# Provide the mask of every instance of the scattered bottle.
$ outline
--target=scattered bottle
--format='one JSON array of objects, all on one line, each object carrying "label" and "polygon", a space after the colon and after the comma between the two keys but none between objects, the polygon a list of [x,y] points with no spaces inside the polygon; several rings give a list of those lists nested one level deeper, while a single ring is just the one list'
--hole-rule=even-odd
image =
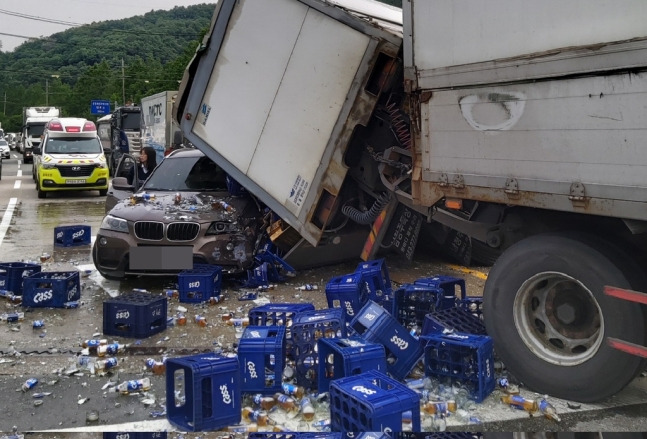
[{"label": "scattered bottle", "polygon": [[86,348],[87,348],[91,351],[96,351],[99,346],[108,344],[107,343],[107,339],[88,339],[90,340],[86,340],[81,343],[81,347]]},{"label": "scattered bottle", "polygon": [[227,321],[226,319],[227,325],[237,327],[245,327],[249,325],[249,319],[250,318],[247,317],[243,318],[229,318]]},{"label": "scattered bottle", "polygon": [[165,296],[169,299],[178,299],[179,297],[179,290],[175,289],[166,289],[164,292]]},{"label": "scattered bottle", "polygon": [[224,322],[226,322],[233,318],[234,313],[228,312],[230,313],[225,313],[221,314],[221,320]]},{"label": "scattered bottle", "polygon": [[108,355],[115,355],[121,353],[125,350],[126,346],[118,343],[111,343],[113,344],[102,345],[97,348],[97,355],[101,357]]},{"label": "scattered bottle", "polygon": [[300,411],[303,419],[309,422],[313,420],[315,415],[315,410],[309,397],[303,397],[300,402]]},{"label": "scattered bottle", "polygon": [[125,381],[117,386],[110,389],[110,392],[117,393],[117,392],[123,395],[128,395],[128,394],[140,391],[146,391],[150,390],[151,386],[150,378],[143,378],[141,379]]},{"label": "scattered bottle", "polygon": [[224,296],[211,296],[207,301],[208,304],[211,305],[215,305],[223,301],[224,300]]},{"label": "scattered bottle", "polygon": [[166,369],[165,362],[163,361],[157,361],[152,358],[149,358],[145,360],[146,369],[147,369],[153,372],[153,374],[157,375],[161,375],[165,374]]},{"label": "scattered bottle", "polygon": [[2,297],[8,300],[12,303],[17,304],[22,303],[22,296],[16,295],[11,292],[2,289],[1,291],[0,289],[0,297]]},{"label": "scattered bottle", "polygon": [[447,415],[451,412],[452,413],[456,412],[457,408],[456,402],[453,400],[449,400],[447,401],[429,401],[425,403],[422,408],[423,411],[428,414]]},{"label": "scattered bottle", "polygon": [[258,410],[254,410],[253,408],[249,407],[244,407],[242,411],[242,418],[248,421],[255,423],[259,426],[263,426],[272,425],[274,422],[271,420],[266,412]]},{"label": "scattered bottle", "polygon": [[11,323],[24,320],[24,312],[12,312],[10,313],[4,313],[0,315],[0,321],[5,321],[9,323]]},{"label": "scattered bottle", "polygon": [[295,400],[291,397],[287,395],[280,393],[276,393],[274,397],[279,407],[288,412],[297,411],[299,408]]},{"label": "scattered bottle", "polygon": [[25,392],[35,387],[38,383],[38,379],[34,378],[29,378],[31,379],[27,379],[23,384],[21,388],[23,392]]},{"label": "scattered bottle", "polygon": [[508,395],[506,394],[501,397],[502,402],[511,406],[518,409],[525,410],[531,413],[538,411],[537,401],[525,398],[519,395]]},{"label": "scattered bottle", "polygon": [[207,321],[205,317],[200,315],[195,315],[194,320],[196,324],[201,327],[206,327],[207,325]]},{"label": "scattered bottle", "polygon": [[177,322],[178,326],[182,326],[186,325],[187,320],[185,315],[181,313],[177,315]]},{"label": "scattered bottle", "polygon": [[296,397],[297,399],[301,399],[304,395],[305,391],[304,387],[300,386],[298,386],[288,383],[283,383],[282,385],[282,389],[285,395]]},{"label": "scattered bottle", "polygon": [[68,309],[74,309],[79,307],[79,301],[68,301],[63,304],[63,308]]},{"label": "scattered bottle", "polygon": [[105,359],[96,361],[94,364],[94,367],[95,371],[105,371],[113,368],[118,366],[118,362],[117,358],[113,357],[110,357]]},{"label": "scattered bottle", "polygon": [[276,406],[277,402],[273,397],[269,396],[265,396],[261,394],[257,394],[253,396],[253,403],[257,406],[262,407],[260,408],[267,411],[270,410],[275,406]]},{"label": "scattered bottle", "polygon": [[40,329],[44,328],[45,325],[43,320],[34,320],[32,323],[32,328],[35,329]]},{"label": "scattered bottle", "polygon": [[256,424],[243,424],[241,425],[232,425],[225,427],[225,431],[229,432],[238,433],[242,433],[257,432],[258,430],[258,425]]},{"label": "scattered bottle", "polygon": [[308,291],[318,290],[318,285],[312,284],[304,284],[304,285],[297,287],[295,287],[295,290]]},{"label": "scattered bottle", "polygon": [[560,422],[561,420],[557,413],[557,411],[554,406],[544,399],[538,400],[537,405],[539,411],[547,418],[555,421]]}]

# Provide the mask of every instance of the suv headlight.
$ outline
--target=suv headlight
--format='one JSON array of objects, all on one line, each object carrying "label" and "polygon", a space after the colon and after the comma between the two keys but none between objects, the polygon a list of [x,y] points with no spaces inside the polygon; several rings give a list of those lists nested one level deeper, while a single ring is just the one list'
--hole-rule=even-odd
[{"label": "suv headlight", "polygon": [[56,168],[56,164],[52,163],[42,163],[41,161],[41,167],[42,165],[43,169],[52,169]]},{"label": "suv headlight", "polygon": [[102,229],[110,230],[124,233],[128,233],[128,228],[127,221],[123,219],[115,217],[111,215],[106,215],[103,220],[100,227]]},{"label": "suv headlight", "polygon": [[206,236],[224,234],[238,231],[236,225],[228,222],[216,221],[211,223],[208,229],[205,234]]}]

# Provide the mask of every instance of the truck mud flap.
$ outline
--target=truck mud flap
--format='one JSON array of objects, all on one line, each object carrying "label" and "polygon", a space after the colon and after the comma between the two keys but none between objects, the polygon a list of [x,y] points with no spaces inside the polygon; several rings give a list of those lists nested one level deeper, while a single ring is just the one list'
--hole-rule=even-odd
[{"label": "truck mud flap", "polygon": [[375,258],[380,249],[388,249],[393,250],[411,260],[414,254],[421,227],[424,220],[423,215],[416,211],[396,201],[394,201],[382,211],[373,224],[372,228],[361,255],[361,258],[366,261]]},{"label": "truck mud flap", "polygon": [[[647,294],[640,292],[609,286],[604,286],[604,293],[608,296],[644,305],[647,305]],[[638,345],[630,342],[611,337],[607,337],[607,343],[613,348],[639,357],[647,358],[647,347]]]}]

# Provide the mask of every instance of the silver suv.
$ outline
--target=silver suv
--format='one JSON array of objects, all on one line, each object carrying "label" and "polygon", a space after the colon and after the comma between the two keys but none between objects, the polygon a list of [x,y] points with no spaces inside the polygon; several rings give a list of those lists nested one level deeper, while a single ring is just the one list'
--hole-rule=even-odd
[{"label": "silver suv", "polygon": [[181,149],[173,152],[162,161],[138,190],[139,183],[135,181],[129,184],[126,177],[136,162],[134,157],[127,155],[120,161],[106,199],[107,213],[97,234],[92,253],[95,266],[102,275],[109,279],[119,279],[129,276],[143,275],[176,274],[183,269],[192,268],[194,263],[221,265],[224,274],[240,274],[253,266],[256,252],[265,235],[267,226],[265,208],[252,196],[231,181],[223,170],[197,149]]}]

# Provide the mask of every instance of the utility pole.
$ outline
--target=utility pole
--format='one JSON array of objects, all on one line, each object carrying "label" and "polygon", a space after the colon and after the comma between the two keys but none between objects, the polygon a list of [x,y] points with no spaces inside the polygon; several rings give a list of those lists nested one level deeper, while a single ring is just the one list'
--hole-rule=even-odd
[{"label": "utility pole", "polygon": [[46,97],[46,106],[48,106],[48,78],[46,78],[46,87],[45,91]]},{"label": "utility pole", "polygon": [[5,90],[4,95],[4,99],[3,112],[3,116],[7,115],[6,114],[6,110],[7,96],[6,91]]},{"label": "utility pole", "polygon": [[122,73],[122,105],[125,105],[125,77],[124,62],[123,57],[121,61]]}]

